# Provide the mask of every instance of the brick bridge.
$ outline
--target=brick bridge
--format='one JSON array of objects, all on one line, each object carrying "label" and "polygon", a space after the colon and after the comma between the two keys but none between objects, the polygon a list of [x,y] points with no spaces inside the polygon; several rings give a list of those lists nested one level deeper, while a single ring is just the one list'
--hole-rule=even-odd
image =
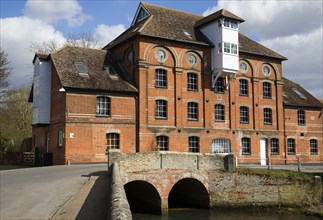
[{"label": "brick bridge", "polygon": [[[259,175],[248,173],[238,172],[234,172],[235,164],[235,157],[231,154],[227,155],[192,153],[158,152],[123,154],[119,152],[109,151],[109,161],[114,164],[111,170],[112,180],[110,184],[111,188],[111,203],[113,219],[129,219],[124,217],[126,212],[131,217],[131,213],[140,212],[159,214],[168,214],[168,208],[180,208],[184,207],[195,208],[200,208],[238,206],[271,205],[299,206],[320,203],[322,200],[322,188],[321,179],[318,175],[312,179],[303,180],[273,176]],[[129,204],[131,209],[130,213]]]},{"label": "brick bridge", "polygon": [[222,155],[193,153],[157,152],[126,154],[122,154],[118,152],[110,152],[109,157],[109,162],[118,162],[121,181],[124,185],[128,201],[133,212],[158,213],[167,214],[169,208],[189,207],[202,208],[209,208],[212,204],[209,191],[209,175],[211,171],[217,171],[226,172],[223,170],[234,169],[234,155]]}]

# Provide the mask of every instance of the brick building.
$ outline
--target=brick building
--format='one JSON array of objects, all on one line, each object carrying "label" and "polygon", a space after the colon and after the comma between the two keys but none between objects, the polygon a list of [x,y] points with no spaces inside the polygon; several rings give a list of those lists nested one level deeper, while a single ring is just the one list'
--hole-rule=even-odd
[{"label": "brick building", "polygon": [[34,60],[34,81],[30,100],[33,104],[33,146],[40,148],[42,152],[53,152],[54,164],[63,164],[69,162],[95,162],[106,161],[106,149],[118,149],[122,152],[144,152],[161,150],[185,152],[224,153],[234,153],[240,162],[266,164],[269,156],[274,163],[284,163],[285,158],[291,163],[295,163],[295,159],[300,158],[303,162],[314,163],[323,162],[322,104],[300,86],[282,77],[282,63],[286,58],[239,33],[238,28],[244,20],[223,9],[206,17],[144,3],[140,3],[131,26],[127,30],[101,50],[73,47],[65,47],[49,55],[36,54]]}]

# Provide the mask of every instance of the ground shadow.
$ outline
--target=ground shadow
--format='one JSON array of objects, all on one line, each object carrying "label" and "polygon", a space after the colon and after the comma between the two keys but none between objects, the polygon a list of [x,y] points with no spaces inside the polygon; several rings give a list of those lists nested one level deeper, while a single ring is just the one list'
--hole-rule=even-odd
[{"label": "ground shadow", "polygon": [[97,179],[94,184],[89,193],[76,217],[77,220],[90,220],[88,219],[94,220],[98,219],[99,220],[103,219],[107,219],[108,213],[109,208],[108,207],[109,187],[109,175],[108,171],[101,171],[97,172],[91,173],[87,176],[97,177]]}]

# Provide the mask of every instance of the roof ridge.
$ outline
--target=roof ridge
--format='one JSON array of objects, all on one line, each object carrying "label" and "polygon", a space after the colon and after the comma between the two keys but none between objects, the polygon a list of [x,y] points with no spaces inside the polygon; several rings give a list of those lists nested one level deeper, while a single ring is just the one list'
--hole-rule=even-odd
[{"label": "roof ridge", "polygon": [[205,16],[197,14],[190,12],[182,11],[178,9],[166,8],[168,7],[156,5],[144,2],[141,2],[143,6],[147,5],[159,8],[167,9],[167,10],[179,12],[184,14],[188,14],[201,17],[202,18],[206,17]]}]

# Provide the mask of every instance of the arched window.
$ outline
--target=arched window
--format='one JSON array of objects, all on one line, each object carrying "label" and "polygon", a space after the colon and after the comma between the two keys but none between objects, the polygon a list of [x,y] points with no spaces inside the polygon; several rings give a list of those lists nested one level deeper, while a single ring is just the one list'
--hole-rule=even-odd
[{"label": "arched window", "polygon": [[293,155],[296,154],[296,146],[295,139],[291,138],[287,139],[287,146],[288,150],[287,148],[287,152],[289,155]]},{"label": "arched window", "polygon": [[231,143],[229,139],[221,138],[217,139],[212,140],[211,153],[231,153]]},{"label": "arched window", "polygon": [[161,135],[159,136],[157,136],[156,139],[157,145],[157,149],[160,151],[168,151],[169,149],[169,138],[167,136]]},{"label": "arched window", "polygon": [[198,74],[190,72],[189,72],[187,76],[187,89],[190,91],[197,91],[198,89]]},{"label": "arched window", "polygon": [[242,155],[250,155],[251,153],[251,143],[250,138],[246,137],[244,137],[241,139]]},{"label": "arched window", "polygon": [[221,104],[216,104],[215,107],[215,121],[224,121],[225,119],[225,106]]},{"label": "arched window", "polygon": [[156,119],[167,119],[167,101],[163,100],[156,100],[155,109],[155,115]]},{"label": "arched window", "polygon": [[107,142],[107,149],[120,149],[120,135],[117,133],[108,133],[106,134]]},{"label": "arched window", "polygon": [[268,108],[264,108],[264,124],[267,125],[271,125],[272,123],[272,109]]},{"label": "arched window", "polygon": [[156,69],[155,72],[155,86],[159,88],[167,88],[167,71],[164,69]]},{"label": "arched window", "polygon": [[216,81],[214,85],[214,92],[217,93],[224,93],[225,79],[224,77],[219,77]]},{"label": "arched window", "polygon": [[200,150],[200,146],[199,146],[200,144],[199,137],[194,136],[190,136],[192,137],[189,137],[188,141],[189,145],[189,152],[199,152]]},{"label": "arched window", "polygon": [[240,122],[241,124],[245,124],[249,123],[249,108],[245,106],[241,106],[240,109]]},{"label": "arched window", "polygon": [[271,85],[271,83],[269,82],[263,82],[263,98],[267,98],[268,99],[272,98]]},{"label": "arched window", "polygon": [[279,140],[276,138],[272,138],[271,141],[270,150],[271,148],[271,154],[274,155],[278,155],[279,153]]},{"label": "arched window", "polygon": [[297,111],[298,117],[298,125],[305,125],[306,124],[305,111],[303,110],[299,110]]},{"label": "arched window", "polygon": [[310,154],[313,155],[317,155],[318,153],[318,144],[316,139],[311,139],[310,142]]},{"label": "arched window", "polygon": [[111,114],[111,102],[110,97],[103,96],[99,96],[97,97],[96,110],[96,114],[100,116],[110,116]]},{"label": "arched window", "polygon": [[244,79],[240,79],[239,82],[240,92],[240,96],[248,96],[248,80]]},{"label": "arched window", "polygon": [[194,102],[189,102],[188,105],[188,110],[187,108],[188,114],[188,120],[198,120],[198,103]]}]

